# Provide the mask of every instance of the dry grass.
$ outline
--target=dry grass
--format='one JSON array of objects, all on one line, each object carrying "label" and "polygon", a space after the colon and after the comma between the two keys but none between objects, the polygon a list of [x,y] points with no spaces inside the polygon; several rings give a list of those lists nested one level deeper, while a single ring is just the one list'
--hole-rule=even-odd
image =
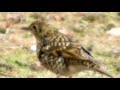
[{"label": "dry grass", "polygon": [[[12,17],[16,19],[16,16],[20,15],[21,17],[26,19],[26,21],[16,23],[10,22],[9,21],[10,25],[9,28],[11,29],[9,33],[7,34],[0,34],[0,61],[3,61],[12,66],[14,68],[11,70],[7,69],[3,67],[0,67],[0,73],[3,73],[11,75],[16,78],[54,78],[55,76],[54,74],[50,72],[45,69],[36,70],[32,70],[28,67],[24,66],[20,66],[15,63],[17,61],[23,62],[28,64],[29,65],[37,61],[36,53],[31,51],[30,49],[31,45],[35,45],[35,40],[33,36],[28,32],[23,31],[19,29],[22,26],[26,25],[30,23],[40,16],[44,16],[48,19],[50,23],[58,27],[66,28],[66,30],[61,32],[63,32],[67,34],[72,34],[72,35],[76,40],[80,40],[80,44],[81,43],[86,47],[90,47],[91,45],[92,51],[93,49],[92,54],[98,59],[105,63],[107,67],[107,70],[113,74],[117,77],[120,77],[119,71],[120,61],[120,37],[115,37],[109,36],[105,33],[111,27],[107,27],[112,24],[113,27],[119,27],[119,16],[115,13],[107,13],[103,12],[97,13],[81,13],[77,12],[71,13],[67,12],[65,13],[61,12],[59,13],[55,12],[47,13],[48,12],[42,13],[35,13],[29,12],[31,13],[27,13],[21,12],[23,13],[0,13],[0,26],[4,28],[7,28],[5,24]],[[94,77],[99,78],[105,78],[106,76],[90,71],[84,71],[86,72],[81,72],[73,77],[77,77],[84,78],[82,77],[90,78]],[[0,75],[1,78],[10,78],[10,76],[8,76]]]}]

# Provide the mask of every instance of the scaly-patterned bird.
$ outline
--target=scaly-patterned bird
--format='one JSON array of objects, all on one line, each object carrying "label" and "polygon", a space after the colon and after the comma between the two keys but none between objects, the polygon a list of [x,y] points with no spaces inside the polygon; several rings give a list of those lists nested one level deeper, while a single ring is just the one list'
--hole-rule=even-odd
[{"label": "scaly-patterned bird", "polygon": [[57,28],[56,28],[49,24],[43,19],[39,19],[34,22],[29,26],[28,27],[24,27],[21,29],[29,31],[35,36],[37,43],[37,55],[40,61],[44,67],[53,72],[57,74],[59,76],[57,77],[63,76],[67,76],[71,77],[73,73],[74,74],[84,70],[91,70],[96,71],[105,75],[106,75],[110,77],[114,77],[113,76],[104,70],[101,66],[88,51],[77,42],[73,40],[67,36],[58,31]]}]

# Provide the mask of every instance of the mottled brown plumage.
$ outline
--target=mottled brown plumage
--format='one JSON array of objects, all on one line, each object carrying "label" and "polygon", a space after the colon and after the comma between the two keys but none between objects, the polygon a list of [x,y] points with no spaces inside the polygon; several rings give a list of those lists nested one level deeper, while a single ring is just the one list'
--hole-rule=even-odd
[{"label": "mottled brown plumage", "polygon": [[58,31],[57,30],[57,29],[52,26],[48,24],[47,23],[45,20],[41,19],[32,23],[29,27],[23,28],[22,29],[30,31],[35,37],[37,42],[37,54],[40,61],[43,65],[44,66],[49,70],[50,70],[55,73],[59,75],[67,76],[71,76],[71,75],[79,72],[83,70],[91,70],[99,72],[110,77],[114,77],[108,73],[101,68],[101,66],[88,51],[83,48],[79,43],[74,41],[70,38],[63,34]]}]

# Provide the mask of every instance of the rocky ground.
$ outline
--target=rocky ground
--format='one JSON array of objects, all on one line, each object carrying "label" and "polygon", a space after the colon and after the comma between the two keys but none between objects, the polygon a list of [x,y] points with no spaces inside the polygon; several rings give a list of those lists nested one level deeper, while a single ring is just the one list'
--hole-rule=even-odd
[{"label": "rocky ground", "polygon": [[[54,74],[47,70],[38,62],[35,51],[35,40],[31,33],[20,30],[20,27],[27,25],[28,25],[33,21],[37,19],[41,16],[43,16],[47,19],[49,23],[55,25],[53,26],[58,27],[62,33],[69,35],[75,39],[75,40],[79,40],[81,44],[91,52],[96,59],[100,60],[100,62],[104,64],[109,72],[113,74],[117,77],[120,77],[120,13],[118,12],[42,12],[38,13],[28,12],[13,12],[15,13],[9,12],[1,12],[0,15],[0,77],[3,78],[13,78],[11,77],[18,78],[54,78],[55,76]],[[73,76],[76,78],[106,78],[106,76],[100,74],[95,72],[89,71],[85,71]]]}]

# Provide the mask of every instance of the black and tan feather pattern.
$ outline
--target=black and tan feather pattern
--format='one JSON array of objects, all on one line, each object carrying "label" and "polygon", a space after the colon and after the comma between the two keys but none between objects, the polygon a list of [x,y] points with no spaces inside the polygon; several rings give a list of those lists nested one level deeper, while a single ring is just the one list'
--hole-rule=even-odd
[{"label": "black and tan feather pattern", "polygon": [[70,76],[75,73],[77,73],[81,71],[82,70],[91,70],[99,72],[106,75],[110,77],[114,77],[105,71],[103,70],[102,70],[100,65],[89,52],[82,47],[79,43],[74,41],[70,38],[63,34],[58,31],[57,30],[57,29],[48,24],[43,20],[38,20],[34,22],[28,27],[22,29],[25,29],[29,31],[36,37],[37,43],[37,54],[40,61],[48,70],[50,70],[55,73],[59,75]]}]

